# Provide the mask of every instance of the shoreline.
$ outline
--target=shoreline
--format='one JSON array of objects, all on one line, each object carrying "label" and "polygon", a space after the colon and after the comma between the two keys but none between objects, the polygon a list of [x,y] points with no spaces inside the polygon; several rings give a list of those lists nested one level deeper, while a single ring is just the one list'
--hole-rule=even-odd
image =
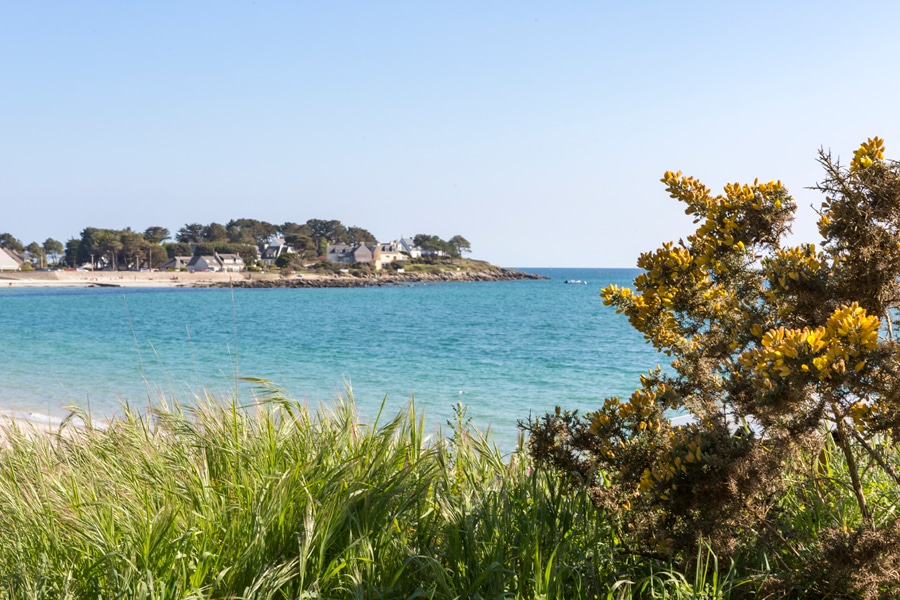
[{"label": "shoreline", "polygon": [[277,273],[217,273],[102,271],[90,272],[56,271],[0,272],[0,289],[55,287],[180,288],[325,288],[368,287],[391,286],[420,283],[497,281],[547,279],[543,276],[507,269],[497,270],[463,271],[444,270],[437,273],[379,273],[374,276],[359,276],[348,274],[301,273],[284,276]]}]

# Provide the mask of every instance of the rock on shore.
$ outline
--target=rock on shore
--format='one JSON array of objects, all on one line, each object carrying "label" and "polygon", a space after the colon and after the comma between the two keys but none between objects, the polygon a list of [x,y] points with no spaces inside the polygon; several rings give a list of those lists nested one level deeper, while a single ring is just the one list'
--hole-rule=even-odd
[{"label": "rock on shore", "polygon": [[212,283],[209,287],[264,288],[339,288],[391,286],[420,283],[497,281],[512,280],[538,280],[547,278],[539,275],[507,269],[501,269],[494,271],[442,271],[438,273],[395,273],[360,276],[346,275],[303,277],[294,275],[276,279],[271,278],[239,279],[233,281]]}]

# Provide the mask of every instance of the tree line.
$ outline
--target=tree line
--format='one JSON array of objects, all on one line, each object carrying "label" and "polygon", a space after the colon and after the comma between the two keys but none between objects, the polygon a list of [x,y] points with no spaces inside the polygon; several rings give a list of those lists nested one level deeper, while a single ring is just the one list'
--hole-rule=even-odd
[{"label": "tree line", "polygon": [[[208,255],[215,252],[239,254],[247,266],[256,264],[259,249],[278,236],[294,249],[294,254],[288,255],[280,266],[296,266],[322,260],[328,245],[342,243],[350,245],[377,242],[376,237],[365,228],[345,225],[338,220],[310,219],[304,223],[287,222],[278,224],[252,219],[241,218],[224,223],[187,223],[173,234],[166,227],[152,226],[142,231],[85,227],[77,238],[71,238],[64,244],[50,237],[42,244],[35,242],[25,245],[10,233],[0,233],[0,246],[21,255],[32,269],[56,264],[74,267],[89,264],[93,267],[117,270],[135,270],[143,268],[157,268],[175,256]],[[446,242],[436,235],[418,234],[412,239],[428,255],[456,258],[471,250],[469,242],[459,234]]]}]

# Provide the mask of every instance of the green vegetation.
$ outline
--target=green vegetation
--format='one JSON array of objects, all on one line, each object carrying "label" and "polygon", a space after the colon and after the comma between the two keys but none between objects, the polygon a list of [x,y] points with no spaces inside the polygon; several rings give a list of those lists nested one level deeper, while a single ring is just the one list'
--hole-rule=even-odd
[{"label": "green vegetation", "polygon": [[464,271],[479,271],[488,272],[499,271],[500,267],[496,266],[484,261],[469,259],[459,259],[449,263],[440,260],[424,259],[418,259],[397,264],[397,266],[404,269],[406,273],[422,273],[437,274],[458,268]]},{"label": "green vegetation", "polygon": [[[874,137],[861,145],[847,168],[822,150],[819,157],[826,179],[816,187],[825,194],[818,223],[823,245],[784,246],[796,205],[781,182],[726,185],[723,195],[714,196],[698,180],[668,171],[662,179],[672,197],[684,202],[699,228],[692,236],[641,256],[634,290],[612,286],[602,291],[607,304],[615,306],[660,351],[672,358],[671,370],[649,372],[626,404],[610,397],[598,411],[583,416],[561,411],[530,423],[532,453],[539,462],[589,487],[598,507],[616,515],[616,529],[633,552],[684,563],[703,545],[743,564],[761,555],[777,573],[765,582],[770,590],[809,597],[897,597],[900,593],[900,534],[897,442],[900,438],[900,348],[892,333],[900,321],[900,163],[884,159],[883,141]],[[665,417],[674,411],[695,417],[689,424],[674,425]]]},{"label": "green vegetation", "polygon": [[471,429],[461,409],[448,437],[426,440],[422,417],[411,409],[386,422],[361,426],[350,401],[315,413],[267,388],[268,397],[260,404],[245,408],[199,399],[199,407],[158,406],[148,418],[130,410],[107,428],[94,427],[85,414],[83,427],[68,421],[57,434],[43,435],[8,424],[0,460],[0,598],[172,598],[195,597],[276,598],[365,598],[599,597],[616,582],[610,531],[584,492],[572,490],[558,478],[531,471],[520,451],[506,461],[486,437]]},{"label": "green vegetation", "polygon": [[42,244],[33,242],[25,246],[16,238],[8,233],[0,233],[0,248],[4,248],[22,256],[25,261],[22,269],[25,270],[36,268],[41,268],[58,261],[64,250],[63,246],[59,241],[49,238]]},{"label": "green vegetation", "polygon": [[[704,543],[680,560],[641,555],[620,535],[618,513],[597,508],[590,490],[532,465],[522,446],[506,457],[469,423],[461,406],[445,435],[426,436],[423,417],[412,409],[364,426],[353,411],[352,397],[315,413],[262,382],[258,382],[262,401],[247,407],[200,397],[191,408],[161,402],[148,417],[126,408],[123,417],[102,428],[94,425],[87,414],[75,415],[56,432],[47,434],[11,423],[2,428],[0,461],[0,598],[601,598],[719,599],[768,596],[773,591],[799,597],[822,597],[821,588],[804,595],[804,582],[794,579],[798,566],[815,557],[818,549],[788,542],[824,533],[834,519],[859,519],[852,497],[840,494],[848,471],[842,451],[831,441],[797,456],[783,493],[773,500],[781,519],[784,545],[776,552],[749,552],[721,561]],[[863,480],[867,494],[889,493],[890,483],[883,473],[869,469]],[[851,557],[836,578],[821,570],[822,583],[866,577]]]},{"label": "green vegetation", "polygon": [[469,243],[462,236],[456,235],[449,241],[445,241],[436,235],[424,234],[418,234],[413,237],[414,244],[422,250],[423,256],[430,257],[437,259],[445,258],[450,259],[460,259],[462,251],[471,252]]}]

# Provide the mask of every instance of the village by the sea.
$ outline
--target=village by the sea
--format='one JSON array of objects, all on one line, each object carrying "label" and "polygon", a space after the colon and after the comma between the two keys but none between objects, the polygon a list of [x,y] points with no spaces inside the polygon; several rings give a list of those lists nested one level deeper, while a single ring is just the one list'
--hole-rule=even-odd
[{"label": "village by the sea", "polygon": [[639,382],[639,375],[665,360],[598,296],[601,288],[610,284],[631,285],[638,269],[523,269],[549,278],[541,280],[422,284],[350,289],[190,289],[44,288],[0,290],[0,342],[4,351],[0,379],[0,412],[22,418],[57,420],[67,415],[67,407],[77,407],[102,420],[121,413],[124,403],[141,410],[163,397],[189,405],[208,392],[218,399],[229,399],[237,386],[239,403],[249,405],[263,397],[260,386],[243,378],[266,380],[293,398],[314,405],[331,402],[351,388],[361,421],[372,421],[384,402],[386,415],[393,416],[413,398],[432,431],[454,417],[454,408],[461,402],[477,427],[491,427],[498,444],[510,448],[517,437],[517,422],[559,407],[589,411],[610,396],[628,397]]}]

